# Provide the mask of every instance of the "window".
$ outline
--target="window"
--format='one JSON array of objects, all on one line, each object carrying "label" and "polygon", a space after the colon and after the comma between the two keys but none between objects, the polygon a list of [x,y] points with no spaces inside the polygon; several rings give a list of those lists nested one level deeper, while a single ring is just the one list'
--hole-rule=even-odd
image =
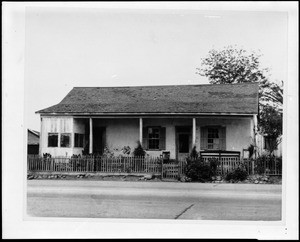
[{"label": "window", "polygon": [[84,134],[81,134],[75,133],[74,140],[74,147],[83,147]]},{"label": "window", "polygon": [[165,148],[165,127],[144,127],[143,130],[143,143],[142,145],[144,149],[153,150],[164,150]]},{"label": "window", "polygon": [[48,133],[48,147],[58,147],[58,133]]},{"label": "window", "polygon": [[65,134],[61,134],[60,147],[70,147],[70,138],[71,134],[67,133],[63,133]]},{"label": "window", "polygon": [[201,150],[225,150],[226,148],[226,128],[224,127],[202,127],[201,130]]},{"label": "window", "polygon": [[149,143],[148,148],[151,149],[159,149],[160,133],[160,129],[158,128],[153,128],[149,127],[148,130],[148,141]]},{"label": "window", "polygon": [[220,149],[219,130],[218,128],[208,128],[208,136],[207,145],[207,149],[211,149],[218,150]]}]

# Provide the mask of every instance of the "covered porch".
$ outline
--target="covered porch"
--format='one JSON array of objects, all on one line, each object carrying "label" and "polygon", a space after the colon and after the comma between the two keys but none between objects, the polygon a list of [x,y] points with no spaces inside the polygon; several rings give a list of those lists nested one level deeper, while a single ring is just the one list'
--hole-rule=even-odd
[{"label": "covered porch", "polygon": [[198,152],[219,150],[226,151],[231,151],[242,154],[243,150],[248,147],[251,142],[255,141],[256,115],[246,116],[202,116],[124,116],[118,117],[104,116],[73,117],[73,135],[75,139],[74,146],[76,142],[76,137],[83,140],[77,142],[82,143],[82,147],[74,147],[74,154],[95,154],[102,155],[108,151],[115,156],[124,155],[124,147],[130,147],[131,154],[139,141],[149,156],[158,157],[164,152],[169,152],[171,159],[179,160],[187,156],[191,151],[194,146]]}]

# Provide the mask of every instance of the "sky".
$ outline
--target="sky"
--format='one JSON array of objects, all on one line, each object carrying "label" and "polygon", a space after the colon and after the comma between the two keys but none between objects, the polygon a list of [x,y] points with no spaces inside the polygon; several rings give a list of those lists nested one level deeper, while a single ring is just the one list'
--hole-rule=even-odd
[{"label": "sky", "polygon": [[83,8],[73,8],[27,7],[25,13],[25,112],[28,128],[40,131],[40,116],[34,112],[59,103],[73,87],[86,86],[134,86],[192,84],[208,84],[207,78],[196,75],[196,68],[200,66],[201,58],[205,58],[211,49],[222,49],[229,45],[263,54],[261,61],[262,67],[270,68],[270,81],[287,80],[287,43],[288,33],[286,12],[272,11],[215,11],[193,10],[155,10],[149,9],[139,10]]}]

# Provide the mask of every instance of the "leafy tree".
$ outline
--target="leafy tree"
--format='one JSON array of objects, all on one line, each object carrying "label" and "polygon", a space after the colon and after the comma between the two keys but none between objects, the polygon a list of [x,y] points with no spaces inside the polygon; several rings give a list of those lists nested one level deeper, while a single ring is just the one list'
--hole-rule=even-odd
[{"label": "leafy tree", "polygon": [[208,57],[202,59],[201,66],[198,70],[197,74],[208,77],[211,84],[229,84],[233,83],[256,82],[260,82],[266,79],[265,73],[269,70],[267,69],[260,68],[259,59],[262,56],[254,53],[248,54],[246,50],[242,49],[237,49],[231,46],[224,49],[219,51],[213,49],[208,52]]},{"label": "leafy tree", "polygon": [[259,83],[259,99],[261,107],[271,104],[281,110],[282,110],[283,98],[283,89],[282,87],[283,83],[280,85],[269,81],[267,76],[269,71],[268,67],[263,69],[260,65],[260,57],[263,55],[253,52],[249,53],[243,49],[239,49],[229,46],[221,50],[210,50],[207,57],[201,59],[201,67],[197,68],[197,74],[207,77],[211,84],[229,84],[251,82],[255,82]]},{"label": "leafy tree", "polygon": [[260,91],[259,95],[260,101],[260,106],[264,106],[263,107],[270,105],[277,109],[277,111],[281,112],[282,114],[283,98],[283,81],[279,84],[272,82],[268,81],[265,81],[260,84]]}]

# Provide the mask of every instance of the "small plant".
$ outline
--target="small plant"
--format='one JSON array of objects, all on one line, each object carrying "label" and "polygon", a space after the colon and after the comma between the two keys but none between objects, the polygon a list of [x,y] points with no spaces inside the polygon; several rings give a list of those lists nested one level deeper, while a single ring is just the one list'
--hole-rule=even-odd
[{"label": "small plant", "polygon": [[251,159],[254,153],[254,148],[255,148],[253,144],[250,144],[248,148],[249,155],[249,159]]},{"label": "small plant", "polygon": [[81,158],[81,155],[80,154],[76,155],[74,154],[70,157],[73,158]]},{"label": "small plant", "polygon": [[114,152],[109,149],[108,146],[105,146],[103,153],[103,156],[108,158],[112,158],[114,156]]},{"label": "small plant", "polygon": [[235,182],[239,181],[243,181],[247,179],[248,175],[247,171],[242,167],[240,166],[238,167],[234,170],[235,171],[230,172],[226,175],[225,180],[229,181],[233,181]]},{"label": "small plant", "polygon": [[199,155],[196,149],[196,146],[194,146],[191,151],[190,156],[191,159],[198,159]]},{"label": "small plant", "polygon": [[43,153],[43,158],[51,158],[51,154],[49,153]]},{"label": "small plant", "polygon": [[143,157],[144,157],[146,153],[141,144],[139,140],[137,143],[137,147],[134,149],[133,154],[134,156]]}]

